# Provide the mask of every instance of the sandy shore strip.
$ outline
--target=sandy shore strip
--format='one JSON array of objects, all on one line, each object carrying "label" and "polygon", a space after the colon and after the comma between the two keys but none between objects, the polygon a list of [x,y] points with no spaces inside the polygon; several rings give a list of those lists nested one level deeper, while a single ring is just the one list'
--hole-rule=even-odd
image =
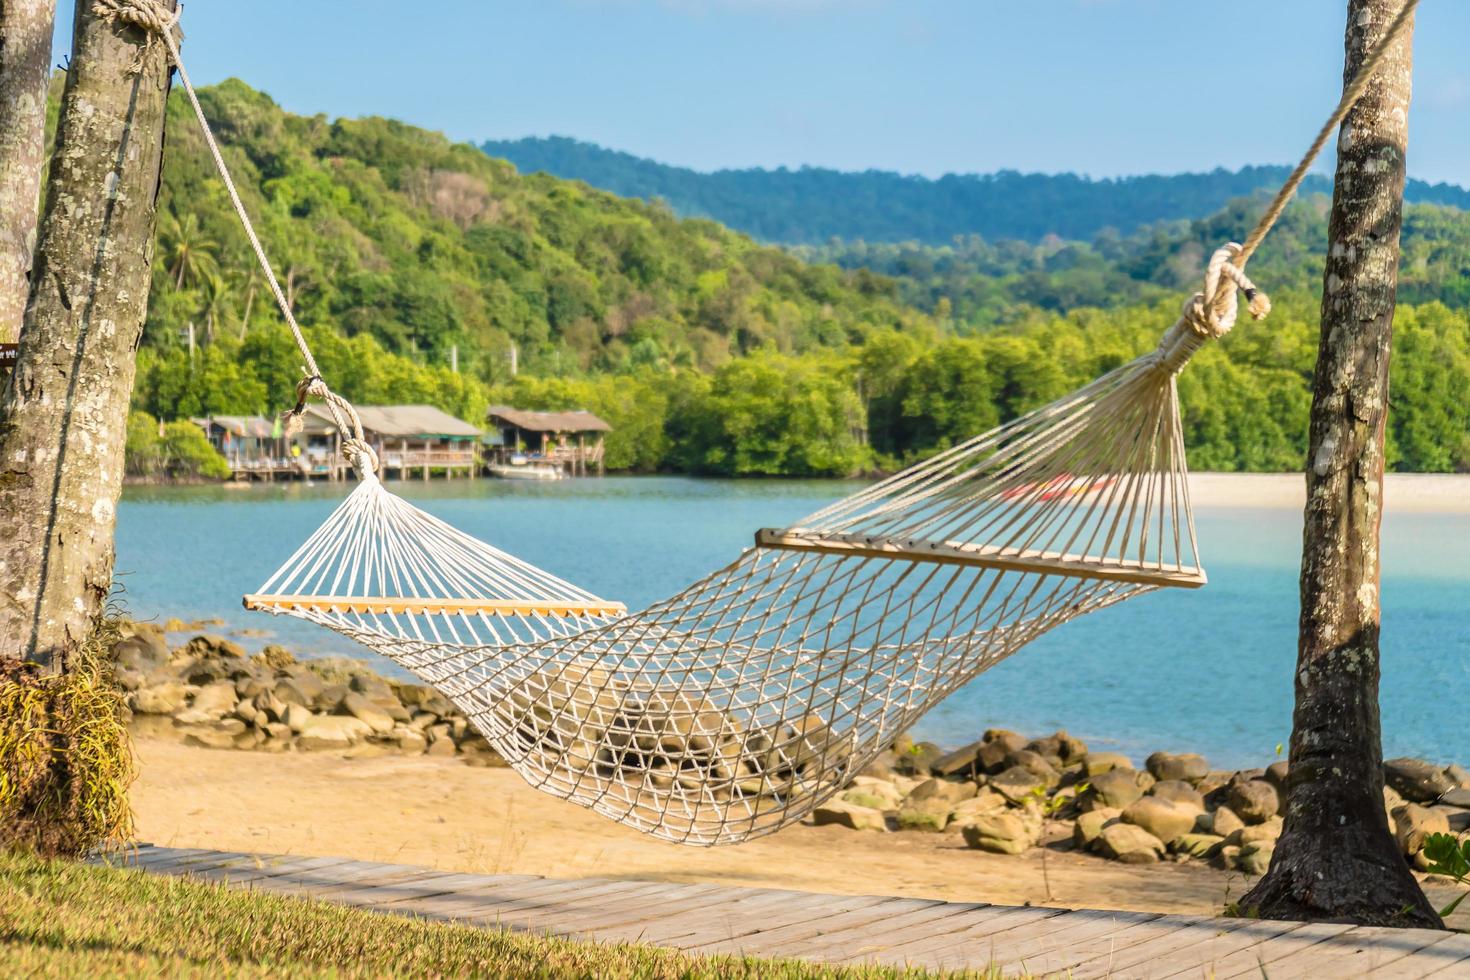
[{"label": "sandy shore strip", "polygon": [[[1250,878],[1195,863],[1133,866],[1074,853],[1032,851],[1015,857],[968,849],[959,834],[854,832],[840,827],[792,826],[774,835],[734,847],[692,848],[661,842],[530,788],[511,770],[472,767],[451,759],[392,756],[348,760],[329,753],[272,754],[195,748],[151,737],[137,741],[142,773],[133,793],[139,840],[166,846],[325,856],[416,864],[457,871],[573,878],[594,876],[786,888],[829,893],[910,896],[962,901],[1213,914],[1249,889]],[[1431,899],[1448,902],[1452,889],[1430,888]]]},{"label": "sandy shore strip", "polygon": [[[1300,511],[1305,505],[1305,477],[1300,473],[1271,474],[1218,473],[1190,473],[1191,502],[1197,507],[1286,508]],[[1385,504],[1387,512],[1470,514],[1470,474],[1408,474],[1390,473],[1385,478]]]}]

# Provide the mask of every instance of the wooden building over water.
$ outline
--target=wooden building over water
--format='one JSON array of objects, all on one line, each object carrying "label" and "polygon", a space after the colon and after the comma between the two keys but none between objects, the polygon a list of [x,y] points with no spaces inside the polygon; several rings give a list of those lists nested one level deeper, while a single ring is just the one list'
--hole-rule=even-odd
[{"label": "wooden building over water", "polygon": [[[366,440],[379,457],[381,475],[408,478],[419,476],[426,481],[432,475],[475,477],[478,471],[481,431],[473,425],[430,405],[392,405],[388,406],[357,406]],[[307,416],[330,431],[334,473],[344,476],[350,474],[350,465],[340,452],[340,437],[327,407],[313,404],[308,406]]]},{"label": "wooden building over water", "polygon": [[497,430],[498,438],[491,438],[493,460],[502,466],[518,455],[534,462],[554,466],[570,475],[585,475],[593,468],[600,476],[604,471],[605,435],[612,430],[609,424],[594,414],[584,410],[553,412],[521,410],[505,406],[492,406],[487,413],[487,421]]}]

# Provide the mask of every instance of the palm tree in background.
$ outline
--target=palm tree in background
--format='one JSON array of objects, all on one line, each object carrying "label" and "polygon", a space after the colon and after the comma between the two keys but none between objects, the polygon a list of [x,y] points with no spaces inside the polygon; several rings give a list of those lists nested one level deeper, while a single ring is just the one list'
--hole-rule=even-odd
[{"label": "palm tree in background", "polygon": [[187,283],[196,283],[218,273],[217,253],[220,245],[205,234],[195,214],[189,213],[180,219],[171,214],[164,216],[160,237],[163,254],[176,289],[183,289]]}]

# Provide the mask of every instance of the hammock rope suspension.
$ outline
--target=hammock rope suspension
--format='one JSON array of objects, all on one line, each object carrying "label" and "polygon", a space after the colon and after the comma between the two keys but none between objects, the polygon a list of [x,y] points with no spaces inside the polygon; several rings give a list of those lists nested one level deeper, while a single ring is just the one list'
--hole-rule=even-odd
[{"label": "hammock rope suspension", "polygon": [[769,833],[809,813],[936,703],[1037,636],[1071,619],[1158,588],[1205,585],[1190,505],[1176,379],[1196,351],[1233,329],[1243,293],[1251,317],[1264,318],[1271,305],[1243,269],[1410,21],[1418,0],[1408,0],[1243,245],[1229,243],[1211,255],[1203,284],[1155,349],[1069,395],[897,473],[792,525],[757,531],[752,549],[678,594],[634,614],[449,526],[384,489],[355,409],[326,385],[251,224],[178,54],[171,13],[156,0],[98,0],[96,10],[159,34],[167,44],[222,180],[305,362],[293,420],[313,397],[327,403],[361,483],[319,529],[245,603],[250,608],[294,616],[335,630],[388,657],[445,693],[530,784],[663,839],[697,845],[732,843]]}]

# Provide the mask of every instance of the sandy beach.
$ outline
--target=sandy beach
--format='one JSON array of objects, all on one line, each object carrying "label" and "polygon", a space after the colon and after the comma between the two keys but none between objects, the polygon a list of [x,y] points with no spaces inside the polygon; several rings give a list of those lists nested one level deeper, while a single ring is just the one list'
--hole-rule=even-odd
[{"label": "sandy beach", "polygon": [[[570,878],[600,876],[787,888],[830,893],[899,895],[964,901],[1211,914],[1247,890],[1250,879],[1197,863],[1135,866],[1063,851],[1048,852],[1044,876],[1041,850],[1014,857],[967,849],[958,834],[854,832],[843,828],[798,825],[741,846],[697,849],[661,842],[529,788],[512,770],[470,767],[452,759],[390,756],[350,759],[326,753],[272,754],[190,748],[165,739],[140,739],[137,745],[142,772],[133,794],[139,840],[161,845],[252,852],[327,855],[424,865],[447,870]],[[1455,891],[1437,886],[1429,894],[1441,903]],[[1455,919],[1470,926],[1470,902]]]},{"label": "sandy beach", "polygon": [[[1286,508],[1302,509],[1305,502],[1305,477],[1299,473],[1272,474],[1203,472],[1190,474],[1191,501],[1197,507]],[[1463,514],[1470,513],[1470,474],[1421,474],[1389,473],[1384,480],[1385,509],[1389,512]]]}]

